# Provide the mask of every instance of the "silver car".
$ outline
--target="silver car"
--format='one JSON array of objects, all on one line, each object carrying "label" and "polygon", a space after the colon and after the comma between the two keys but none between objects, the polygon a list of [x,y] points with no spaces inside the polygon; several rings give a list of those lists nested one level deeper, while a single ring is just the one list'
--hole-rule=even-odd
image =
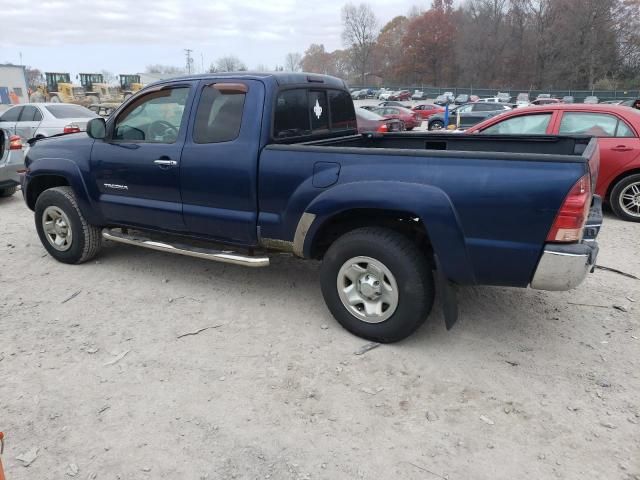
[{"label": "silver car", "polygon": [[18,170],[24,168],[24,151],[22,143],[18,136],[12,135],[6,130],[0,128],[0,197],[7,197],[14,194],[20,182],[20,178]]},{"label": "silver car", "polygon": [[11,135],[19,135],[24,141],[34,138],[41,138],[64,133],[73,133],[86,130],[86,124],[93,118],[97,117],[96,113],[80,105],[60,103],[32,103],[15,105],[1,114],[0,119],[0,128],[8,130]]}]

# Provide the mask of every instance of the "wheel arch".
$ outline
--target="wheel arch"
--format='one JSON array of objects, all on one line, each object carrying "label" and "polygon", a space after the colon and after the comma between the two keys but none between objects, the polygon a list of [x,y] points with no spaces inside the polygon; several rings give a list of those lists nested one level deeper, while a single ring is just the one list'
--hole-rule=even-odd
[{"label": "wheel arch", "polygon": [[53,158],[55,159],[40,159],[29,165],[30,171],[23,186],[25,200],[29,209],[34,210],[38,197],[47,189],[60,186],[68,186],[72,188],[79,207],[83,215],[91,224],[98,225],[102,224],[102,217],[91,202],[84,180],[76,164],[69,160]]},{"label": "wheel arch", "polygon": [[640,167],[636,167],[625,171],[621,173],[609,182],[606,193],[605,199],[610,203],[610,196],[614,187],[615,187],[618,182],[629,176],[636,174],[640,174]]},{"label": "wheel arch", "polygon": [[307,208],[299,224],[294,243],[296,253],[307,258],[320,258],[335,239],[348,231],[365,226],[383,226],[401,231],[415,240],[427,255],[436,255],[446,277],[459,283],[468,284],[475,283],[472,265],[466,248],[463,231],[456,212],[447,195],[441,190],[433,186],[382,181],[374,181],[339,185],[318,196]]}]

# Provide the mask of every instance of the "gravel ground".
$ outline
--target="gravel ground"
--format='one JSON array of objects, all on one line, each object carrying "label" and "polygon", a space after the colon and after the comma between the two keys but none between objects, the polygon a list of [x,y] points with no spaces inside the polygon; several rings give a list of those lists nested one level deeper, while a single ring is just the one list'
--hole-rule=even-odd
[{"label": "gravel ground", "polygon": [[[18,194],[0,201],[0,428],[8,435],[3,461],[9,479],[375,479],[640,479],[640,281],[598,269],[573,293],[499,288],[466,288],[460,292],[461,320],[447,333],[438,304],[425,326],[406,341],[355,354],[366,342],[347,333],[334,322],[323,303],[318,282],[318,264],[279,256],[268,269],[252,270],[108,243],[95,261],[79,266],[62,265],[46,255],[37,237],[31,214]],[[600,237],[600,264],[640,276],[639,224],[624,223],[608,215]],[[208,327],[199,334],[177,337]]]}]

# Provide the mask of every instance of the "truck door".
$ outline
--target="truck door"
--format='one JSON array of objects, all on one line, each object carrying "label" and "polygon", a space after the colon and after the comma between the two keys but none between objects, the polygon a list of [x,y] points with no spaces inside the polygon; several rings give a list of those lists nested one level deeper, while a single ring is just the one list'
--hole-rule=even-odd
[{"label": "truck door", "polygon": [[180,180],[185,224],[189,232],[222,239],[243,245],[253,245],[257,243],[256,227],[257,221],[257,167],[260,139],[260,130],[264,100],[264,85],[258,81],[217,80],[213,81],[202,81],[199,86],[194,107],[195,114],[187,135],[180,165]]},{"label": "truck door", "polygon": [[104,217],[114,223],[179,231],[184,230],[179,182],[181,154],[187,129],[188,120],[196,82],[187,82],[168,86],[160,86],[128,103],[116,116],[108,121],[106,139],[95,141],[91,156],[91,176]]}]

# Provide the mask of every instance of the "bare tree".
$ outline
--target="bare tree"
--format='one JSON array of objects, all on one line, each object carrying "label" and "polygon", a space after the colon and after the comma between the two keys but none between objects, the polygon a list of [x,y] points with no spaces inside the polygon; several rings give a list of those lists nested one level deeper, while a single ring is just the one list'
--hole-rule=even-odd
[{"label": "bare tree", "polygon": [[301,70],[302,55],[297,52],[287,53],[285,60],[285,71],[297,72]]},{"label": "bare tree", "polygon": [[368,4],[362,3],[357,6],[351,3],[347,3],[342,10],[342,16],[343,30],[342,37],[344,45],[350,50],[355,68],[360,77],[361,84],[364,85],[370,58],[374,49],[377,33],[377,21],[372,9]]},{"label": "bare tree", "polygon": [[157,64],[153,64],[151,65],[147,65],[146,69],[145,69],[147,73],[175,74],[184,73],[184,69],[179,67],[167,65]]},{"label": "bare tree", "polygon": [[229,55],[219,58],[216,62],[216,71],[222,72],[247,71],[246,65],[235,55]]}]

